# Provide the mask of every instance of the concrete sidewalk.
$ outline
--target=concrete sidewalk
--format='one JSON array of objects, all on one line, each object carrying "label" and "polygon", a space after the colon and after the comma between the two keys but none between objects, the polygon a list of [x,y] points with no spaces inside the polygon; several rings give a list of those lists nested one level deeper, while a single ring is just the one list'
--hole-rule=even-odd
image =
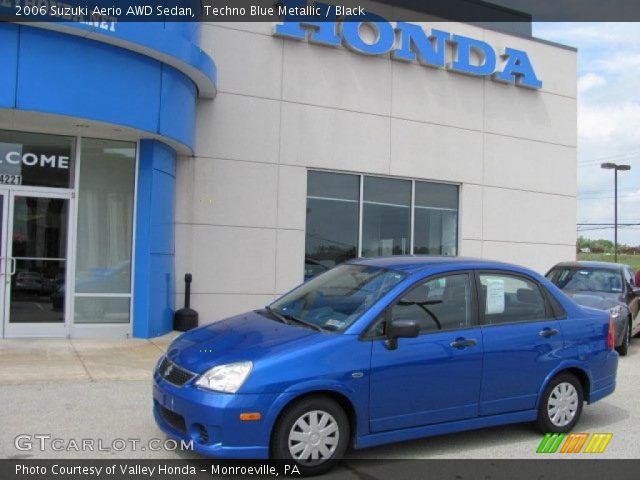
[{"label": "concrete sidewalk", "polygon": [[151,378],[154,365],[179,332],[173,332],[164,336],[151,339],[125,339],[121,340],[95,339],[0,339],[0,385],[12,385],[59,382],[82,382],[136,380],[147,380]]}]

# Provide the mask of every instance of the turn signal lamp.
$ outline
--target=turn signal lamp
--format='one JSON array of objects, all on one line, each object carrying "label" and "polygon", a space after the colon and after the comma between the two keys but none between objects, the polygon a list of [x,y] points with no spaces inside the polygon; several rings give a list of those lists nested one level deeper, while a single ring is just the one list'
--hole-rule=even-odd
[{"label": "turn signal lamp", "polygon": [[607,338],[607,345],[610,350],[613,350],[615,346],[615,320],[620,313],[619,308],[621,307],[617,307],[611,309],[610,313],[609,326]]}]

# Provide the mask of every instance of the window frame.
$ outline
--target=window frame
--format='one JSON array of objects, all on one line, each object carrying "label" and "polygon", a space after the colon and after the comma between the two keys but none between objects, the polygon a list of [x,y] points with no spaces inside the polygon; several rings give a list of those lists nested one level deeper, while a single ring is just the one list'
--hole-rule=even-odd
[{"label": "window frame", "polygon": [[[392,180],[402,180],[411,182],[410,214],[409,233],[409,250],[408,255],[414,255],[415,241],[415,221],[416,203],[415,199],[417,183],[448,185],[454,186],[457,190],[456,203],[457,207],[456,212],[456,236],[455,241],[456,251],[456,255],[448,255],[432,254],[436,256],[451,257],[456,257],[460,256],[461,244],[461,215],[462,193],[463,185],[460,183],[426,179],[388,175],[355,172],[316,168],[307,168],[306,182],[308,189],[309,173],[312,172],[329,173],[355,176],[359,178],[358,214],[358,235],[356,249],[356,258],[363,258],[363,237],[364,183],[366,177],[378,178]],[[308,192],[304,199],[306,203],[308,196]],[[305,257],[307,256],[306,245],[305,246]],[[306,231],[305,233],[305,244],[306,242]]]},{"label": "window frame", "polygon": [[430,331],[420,331],[418,337],[442,333],[448,333],[472,328],[476,328],[481,326],[479,314],[479,301],[477,288],[473,270],[468,269],[462,270],[453,270],[423,277],[413,283],[396,296],[388,303],[380,314],[371,322],[360,336],[360,340],[364,341],[385,339],[387,335],[375,335],[374,332],[378,324],[391,321],[391,312],[394,305],[405,296],[412,291],[425,283],[442,278],[457,275],[466,275],[469,283],[471,310],[471,321],[469,325],[463,327]]},{"label": "window frame", "polygon": [[[567,317],[566,312],[558,312],[557,308],[563,308],[556,302],[556,308],[554,308],[554,302],[548,297],[551,295],[545,287],[536,279],[523,273],[496,269],[479,269],[474,272],[480,327],[497,327],[530,323],[536,323],[560,320]],[[545,310],[545,318],[534,320],[525,320],[501,323],[487,323],[485,311],[485,300],[481,294],[482,290],[481,275],[496,275],[518,278],[529,282],[535,285],[539,290],[544,302]]]}]

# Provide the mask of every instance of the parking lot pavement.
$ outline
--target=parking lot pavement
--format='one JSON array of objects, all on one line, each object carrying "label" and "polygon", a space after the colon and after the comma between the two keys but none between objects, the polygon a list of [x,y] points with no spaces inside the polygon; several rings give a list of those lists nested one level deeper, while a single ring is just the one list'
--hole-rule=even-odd
[{"label": "parking lot pavement", "polygon": [[[151,412],[151,368],[170,339],[153,342],[74,341],[70,353],[61,341],[25,340],[20,354],[13,341],[0,341],[0,458],[102,458],[106,459],[129,458],[198,458],[192,454],[183,452],[153,451],[146,447],[148,440],[166,438],[155,425]],[[461,459],[466,458],[534,458],[536,449],[542,437],[528,425],[512,425],[435,437],[349,453],[350,458],[374,459],[439,458]],[[610,432],[614,435],[607,449],[597,458],[638,458],[640,439],[640,410],[637,406],[640,398],[640,339],[635,339],[628,356],[620,359],[617,390],[613,395],[593,405],[585,407],[577,432]],[[63,451],[44,450],[19,451],[14,445],[15,438],[21,434],[43,434],[62,439]],[[93,451],[79,452],[69,446],[71,440],[78,441],[82,439],[101,439],[103,448],[109,448],[115,439],[141,439],[134,452],[129,444],[123,451]],[[34,359],[24,349],[29,346],[45,353]],[[557,458],[576,458],[584,455],[556,455]],[[79,362],[82,371],[72,367]],[[29,374],[30,370],[41,371],[37,374]]]}]

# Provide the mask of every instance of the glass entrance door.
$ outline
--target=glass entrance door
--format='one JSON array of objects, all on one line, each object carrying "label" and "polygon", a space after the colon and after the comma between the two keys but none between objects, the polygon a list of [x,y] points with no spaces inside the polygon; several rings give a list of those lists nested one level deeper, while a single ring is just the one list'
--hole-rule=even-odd
[{"label": "glass entrance door", "polygon": [[70,243],[71,194],[27,191],[10,191],[1,196],[3,206],[8,203],[4,209],[2,227],[4,234],[2,276],[4,283],[4,335],[8,337],[15,336],[67,336],[68,298],[67,278]]}]

